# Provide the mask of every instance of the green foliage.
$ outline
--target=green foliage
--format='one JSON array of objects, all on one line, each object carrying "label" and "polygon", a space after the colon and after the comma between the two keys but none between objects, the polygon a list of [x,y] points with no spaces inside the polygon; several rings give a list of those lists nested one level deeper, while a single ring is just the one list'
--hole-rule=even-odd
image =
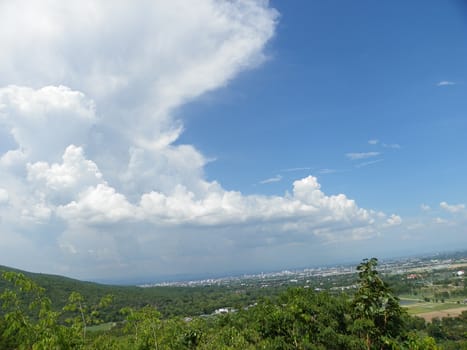
[{"label": "green foliage", "polygon": [[[5,289],[0,296],[0,300],[2,304],[3,313],[1,332],[2,345],[7,348],[30,349],[38,350],[47,349],[68,349],[75,348],[77,344],[73,342],[73,330],[63,326],[58,323],[59,314],[51,309],[51,300],[44,295],[44,289],[40,287],[20,273],[8,272],[3,273],[3,279],[11,283],[14,289]],[[18,293],[26,295],[22,299]]]},{"label": "green foliage", "polygon": [[[466,349],[467,323],[467,312],[456,318],[436,320],[427,325],[423,319],[409,316],[399,305],[398,300],[376,271],[377,259],[364,260],[358,267],[359,275],[359,288],[352,297],[346,294],[335,295],[324,292],[317,292],[310,288],[291,288],[274,297],[258,298],[246,308],[240,303],[235,311],[222,315],[211,315],[195,316],[183,319],[178,317],[165,318],[158,308],[159,303],[123,307],[115,317],[113,327],[97,328],[92,326],[108,320],[109,309],[115,310],[115,298],[104,294],[88,299],[84,294],[71,290],[65,303],[59,310],[53,305],[44,288],[22,274],[12,271],[3,274],[3,280],[6,284],[0,296],[1,307],[3,312],[0,316],[0,349],[40,350],[44,349],[151,350],[177,350],[194,349],[205,350],[232,349],[245,350],[252,349],[365,350],[372,349],[415,350]],[[200,289],[188,288],[177,293],[195,304]],[[220,293],[220,289],[205,288],[206,295]],[[219,295],[218,300],[230,300]],[[224,296],[231,291],[224,289]]]},{"label": "green foliage", "polygon": [[[52,310],[52,301],[45,294],[45,289],[39,286],[23,274],[9,271],[2,274],[3,279],[10,283],[11,288],[5,288],[0,297],[3,314],[0,322],[1,339],[0,348],[43,350],[56,349],[76,349],[81,347],[85,344],[86,336],[86,325],[96,320],[98,308],[103,307],[109,303],[111,297],[106,297],[95,307],[87,308],[84,298],[77,292],[71,294],[67,305],[62,312]],[[59,321],[64,312],[75,314],[68,321],[68,327]]]},{"label": "green foliage", "polygon": [[[72,292],[78,292],[87,301],[88,305],[98,305],[101,299],[110,293],[113,297],[112,303],[105,308],[100,309],[99,319],[104,322],[123,321],[123,316],[120,312],[121,308],[129,307],[138,309],[146,305],[153,305],[161,314],[163,319],[178,316],[198,316],[204,314],[211,314],[215,310],[227,306],[239,308],[252,304],[262,297],[275,297],[287,287],[279,285],[272,288],[259,288],[255,286],[211,286],[181,287],[172,286],[168,287],[151,287],[143,288],[135,286],[118,286],[79,281],[61,276],[21,272],[29,279],[45,290],[45,294],[53,303],[52,308],[59,313],[69,301],[69,297]],[[8,282],[0,279],[0,292],[8,287]],[[18,273],[20,271],[0,266],[0,270]],[[68,316],[64,315],[62,321]]]},{"label": "green foliage", "polygon": [[82,329],[82,337],[85,341],[88,326],[90,325],[102,323],[103,321],[99,318],[101,309],[108,307],[111,303],[113,298],[112,295],[107,295],[102,298],[97,305],[89,306],[87,305],[84,297],[79,292],[72,292],[69,297],[68,302],[63,308],[63,311],[73,313],[74,317],[67,318],[66,321],[73,328],[77,331]]},{"label": "green foliage", "polygon": [[350,340],[347,330],[349,323],[349,303],[345,297],[332,297],[326,293],[317,293],[309,289],[291,289],[285,293],[281,295],[277,303],[266,301],[258,305],[253,311],[256,319],[261,320],[259,324],[259,332],[262,338],[273,339],[275,344],[280,344],[279,348],[308,348],[343,349],[348,348]]},{"label": "green foliage", "polygon": [[415,333],[411,331],[408,335],[406,342],[403,344],[410,350],[440,350],[441,348],[437,346],[436,341],[431,337],[421,337]]},{"label": "green foliage", "polygon": [[404,311],[400,308],[398,298],[394,295],[389,287],[380,277],[376,268],[378,262],[376,258],[366,259],[356,268],[359,272],[359,280],[360,286],[354,297],[352,304],[354,324],[353,325],[353,332],[361,337],[365,342],[367,349],[391,349],[402,334],[404,327]]},{"label": "green foliage", "polygon": [[459,317],[451,318],[433,319],[431,323],[427,326],[426,330],[428,334],[442,344],[443,348],[452,349],[467,349],[467,311],[464,311]]},{"label": "green foliage", "polygon": [[135,346],[135,348],[143,350],[150,349],[159,349],[159,341],[161,325],[160,314],[154,307],[148,305],[139,310],[134,310],[130,308],[126,308],[122,310],[122,313],[126,315],[126,322],[125,331],[132,334],[132,336]]}]

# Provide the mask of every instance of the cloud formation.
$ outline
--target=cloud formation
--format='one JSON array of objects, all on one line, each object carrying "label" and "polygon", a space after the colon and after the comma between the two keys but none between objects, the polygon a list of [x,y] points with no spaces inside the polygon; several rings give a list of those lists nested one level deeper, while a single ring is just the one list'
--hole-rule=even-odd
[{"label": "cloud formation", "polygon": [[457,205],[448,204],[448,203],[444,201],[440,203],[440,207],[445,210],[451,213],[457,213],[464,212],[466,208],[465,204],[455,204]]},{"label": "cloud formation", "polygon": [[400,225],[402,222],[402,220],[400,216],[393,214],[386,220],[386,224],[389,226],[391,226]]},{"label": "cloud formation", "polygon": [[[0,132],[10,138],[0,151],[0,216],[2,220],[0,250],[8,252],[3,263],[81,277],[103,278],[216,270],[236,262],[239,270],[259,261],[275,262],[278,249],[304,248],[317,244],[374,237],[386,228],[400,223],[400,218],[360,207],[344,194],[330,195],[323,192],[317,178],[310,176],[293,182],[290,193],[279,196],[248,195],[224,189],[220,183],[206,180],[204,173],[205,158],[194,146],[176,143],[183,130],[183,124],[173,113],[176,108],[214,89],[224,86],[240,72],[253,68],[264,61],[266,44],[273,37],[278,16],[266,1],[224,1],[198,0],[194,3],[177,0],[168,2],[142,1],[136,6],[130,2],[112,3],[85,1],[35,3],[24,1],[0,3]],[[363,159],[376,156],[378,152],[348,153],[350,159]],[[277,176],[263,183],[281,180]],[[291,259],[290,264],[306,261]]]}]

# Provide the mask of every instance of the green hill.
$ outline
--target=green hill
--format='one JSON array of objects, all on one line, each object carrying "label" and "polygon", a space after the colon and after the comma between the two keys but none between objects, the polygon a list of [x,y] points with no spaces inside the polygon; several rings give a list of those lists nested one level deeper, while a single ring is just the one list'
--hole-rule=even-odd
[{"label": "green hill", "polygon": [[[11,271],[22,273],[46,290],[46,294],[53,302],[55,308],[62,308],[66,303],[71,293],[76,292],[80,293],[89,305],[96,305],[103,296],[111,294],[114,299],[109,311],[105,316],[105,320],[111,321],[120,320],[122,317],[119,312],[124,307],[140,308],[146,305],[153,305],[166,318],[173,316],[193,316],[212,313],[216,309],[228,306],[233,307],[240,307],[248,305],[254,302],[260,297],[278,293],[278,290],[253,289],[249,290],[240,290],[236,288],[225,286],[174,287],[150,287],[144,288],[136,286],[124,286],[108,285],[82,281],[61,276],[28,272],[0,265],[0,272]],[[0,278],[0,293],[8,286],[8,282]]]}]

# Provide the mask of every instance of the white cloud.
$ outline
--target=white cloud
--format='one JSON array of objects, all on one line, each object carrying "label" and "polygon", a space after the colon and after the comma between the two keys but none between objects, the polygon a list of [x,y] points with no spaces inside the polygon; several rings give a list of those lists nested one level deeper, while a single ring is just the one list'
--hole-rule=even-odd
[{"label": "white cloud", "polygon": [[380,154],[380,152],[359,152],[357,153],[346,153],[346,157],[351,160],[357,160],[369,158],[379,156]]},{"label": "white cloud", "polygon": [[[174,266],[174,260],[183,260],[181,254],[193,254],[199,245],[206,248],[214,244],[226,254],[242,254],[244,249],[262,249],[284,244],[311,244],[329,241],[335,242],[376,237],[382,229],[400,223],[400,218],[394,215],[388,218],[383,214],[359,208],[354,201],[342,194],[329,196],[322,192],[316,178],[311,176],[294,182],[292,195],[278,196],[245,196],[238,192],[223,190],[218,184],[211,184],[202,197],[179,185],[168,195],[158,192],[143,193],[139,203],[131,204],[125,197],[106,185],[100,185],[90,188],[81,194],[77,200],[56,209],[57,215],[68,222],[69,229],[60,236],[60,244],[64,251],[73,251],[75,256],[87,256],[92,261],[122,261],[122,254],[131,256],[137,261],[123,259],[124,263],[133,266],[139,261],[133,254],[139,253],[141,258],[152,260],[151,255],[165,255],[168,264]],[[99,232],[100,238],[92,238],[94,233]],[[151,246],[153,251],[144,253]],[[127,252],[129,246],[134,250]],[[120,248],[122,242],[127,242]]]},{"label": "white cloud", "polygon": [[43,181],[45,186],[55,191],[63,191],[71,188],[75,189],[79,184],[81,187],[94,183],[102,178],[102,175],[98,169],[97,165],[92,161],[85,159],[82,148],[70,144],[66,149],[62,157],[63,163],[50,165],[45,162],[38,162],[27,165],[28,169],[28,181]]},{"label": "white cloud", "polygon": [[369,141],[368,139],[368,144],[375,145],[379,143],[379,140],[377,139],[370,139]]},{"label": "white cloud", "polygon": [[84,222],[92,224],[97,223],[112,223],[124,220],[137,219],[137,216],[131,204],[126,199],[124,195],[117,193],[115,189],[105,184],[100,184],[94,187],[91,187],[79,194],[77,200],[57,208],[57,214],[68,221]]},{"label": "white cloud", "polygon": [[63,86],[49,86],[35,90],[29,87],[10,86],[0,89],[0,124],[3,124],[16,141],[18,148],[14,153],[7,154],[2,157],[3,162],[11,163],[20,158],[35,160],[55,160],[61,155],[66,146],[72,143],[80,145],[86,142],[90,129],[96,121],[94,102],[86,97],[83,93],[75,91]]},{"label": "white cloud", "polygon": [[[9,241],[1,246],[20,253],[27,245],[29,254],[21,266],[34,268],[36,259],[41,256],[41,268],[87,278],[132,275],[139,273],[175,273],[225,267],[227,263],[237,263],[239,255],[244,257],[238,268],[248,267],[251,261],[275,263],[280,249],[291,249],[283,258],[298,258],[291,247],[303,249],[324,243],[368,239],[376,236],[398,218],[362,208],[344,194],[330,195],[324,193],[315,177],[307,177],[293,182],[292,193],[279,196],[245,195],[236,191],[227,191],[218,182],[205,180],[204,169],[207,159],[193,146],[178,143],[184,124],[174,116],[173,110],[205,93],[228,84],[239,72],[254,67],[266,59],[265,46],[274,34],[278,14],[264,0],[215,1],[209,0],[157,2],[144,0],[136,6],[132,2],[54,1],[37,3],[19,0],[15,4],[0,1],[0,128],[11,136],[16,145],[10,149],[0,149],[0,216],[2,220],[0,232]],[[376,156],[378,152],[348,153],[349,159],[363,159]]]},{"label": "white cloud", "polygon": [[[311,229],[328,223],[331,228],[333,224],[348,226],[349,230],[354,224],[358,226],[363,223],[366,225],[374,223],[374,218],[368,211],[358,208],[354,201],[347,199],[345,195],[327,196],[322,192],[316,178],[310,176],[294,182],[293,191],[293,196],[280,197],[276,196],[271,197],[257,196],[243,196],[240,192],[225,191],[216,186],[200,198],[182,186],[178,186],[170,196],[155,192],[143,195],[140,204],[146,218],[157,222],[172,223],[188,222],[198,225],[220,225],[261,221],[267,225],[267,221],[272,219],[276,220],[293,221],[300,220],[299,224],[304,229]],[[278,230],[281,224],[273,230]]]},{"label": "white cloud", "polygon": [[168,114],[170,110],[206,92],[224,85],[240,71],[253,67],[265,59],[263,48],[274,32],[277,13],[268,7],[266,1],[223,1],[201,0],[188,4],[182,0],[166,2],[143,0],[136,6],[129,0],[110,5],[104,2],[86,1],[51,1],[46,4],[19,0],[14,4],[2,2],[0,8],[2,56],[0,60],[0,85],[14,84],[24,86],[65,85],[92,97],[104,112],[102,117],[134,139],[137,145],[146,148],[153,146],[168,144],[178,137],[181,129]]},{"label": "white cloud", "polygon": [[402,222],[402,220],[400,216],[393,214],[386,220],[386,224],[389,226],[393,226],[400,225]]},{"label": "white cloud", "polygon": [[271,183],[278,182],[282,180],[282,176],[280,175],[275,175],[277,176],[260,181],[260,184],[266,184]]},{"label": "white cloud", "polygon": [[24,153],[20,150],[9,150],[0,157],[0,166],[7,169],[14,169],[23,166],[26,160],[26,157]]},{"label": "white cloud", "polygon": [[446,81],[441,81],[437,83],[437,86],[449,86],[456,85],[457,83],[452,81],[448,81],[444,80]]},{"label": "white cloud", "polygon": [[451,205],[444,201],[440,203],[440,207],[445,210],[452,213],[457,213],[465,211],[465,204],[463,204]]},{"label": "white cloud", "polygon": [[165,193],[169,193],[179,184],[186,186],[197,193],[203,192],[207,185],[203,179],[203,167],[207,161],[194,147],[187,145],[168,145],[168,146],[153,150],[133,146],[128,150],[129,156],[127,167],[123,170],[118,179],[122,184],[122,190],[129,195],[136,193],[140,194],[145,192],[149,192],[155,190]]}]

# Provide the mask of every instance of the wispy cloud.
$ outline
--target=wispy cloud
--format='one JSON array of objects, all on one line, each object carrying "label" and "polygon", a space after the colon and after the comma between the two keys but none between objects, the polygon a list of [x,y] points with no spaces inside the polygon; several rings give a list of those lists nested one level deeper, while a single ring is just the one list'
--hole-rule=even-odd
[{"label": "wispy cloud", "polygon": [[383,161],[385,159],[376,159],[378,160],[369,161],[360,163],[354,166],[357,168],[360,168],[375,164]]},{"label": "wispy cloud", "polygon": [[266,184],[271,183],[278,182],[282,180],[282,176],[281,175],[277,175],[274,177],[270,178],[260,181],[260,184]]},{"label": "wispy cloud", "polygon": [[457,83],[452,81],[448,81],[444,80],[446,81],[441,81],[437,83],[437,86],[441,87],[444,86],[449,86],[456,85]]},{"label": "wispy cloud", "polygon": [[401,147],[400,145],[396,143],[392,144],[388,144],[384,143],[381,145],[385,148],[396,149],[400,149]]},{"label": "wispy cloud", "polygon": [[437,217],[432,221],[436,224],[445,224],[449,222],[445,219],[439,218],[441,217]]},{"label": "wispy cloud", "polygon": [[379,153],[381,152],[360,152],[358,153],[346,153],[346,157],[350,159],[351,160],[367,159],[368,158],[375,157],[381,154]]},{"label": "wispy cloud", "polygon": [[319,169],[310,167],[298,167],[294,168],[291,168],[281,169],[280,172],[289,172],[308,171],[312,171],[313,173],[324,174],[329,174],[337,172],[337,170],[328,168],[323,168]]},{"label": "wispy cloud", "polygon": [[421,204],[420,208],[421,208],[422,211],[427,211],[431,210],[431,207],[430,206],[425,204]]},{"label": "wispy cloud", "polygon": [[392,144],[382,142],[378,139],[370,139],[369,141],[368,139],[368,144],[373,145],[378,145],[378,144],[385,148],[398,149],[402,148],[401,147],[399,144],[395,143],[390,143]]},{"label": "wispy cloud", "polygon": [[320,174],[329,174],[337,172],[335,169],[331,169],[326,168],[322,169],[321,169],[317,172]]},{"label": "wispy cloud", "polygon": [[307,170],[312,170],[312,168],[310,167],[296,167],[294,168],[290,168],[282,169],[281,172],[291,172]]}]

